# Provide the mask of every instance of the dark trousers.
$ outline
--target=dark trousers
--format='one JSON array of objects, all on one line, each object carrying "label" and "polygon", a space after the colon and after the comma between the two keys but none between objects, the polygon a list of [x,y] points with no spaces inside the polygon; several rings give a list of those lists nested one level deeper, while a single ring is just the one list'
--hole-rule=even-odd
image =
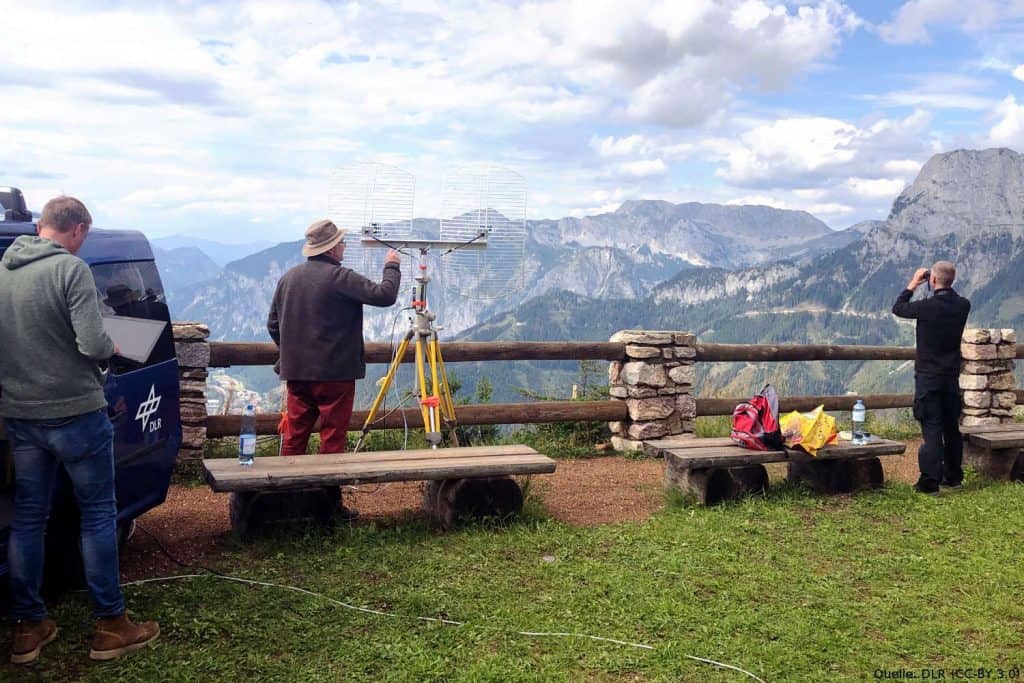
[{"label": "dark trousers", "polygon": [[287,430],[283,436],[282,455],[304,455],[317,418],[321,418],[320,434],[321,438],[320,453],[343,453],[346,449],[348,428],[352,413],[355,389],[355,381],[287,381]]},{"label": "dark trousers", "polygon": [[920,476],[919,485],[931,487],[943,482],[958,483],[963,479],[962,465],[963,443],[959,428],[959,418],[961,410],[961,398],[957,377],[918,375],[915,379],[915,395],[913,411],[914,417],[920,422],[924,442],[918,453]]}]

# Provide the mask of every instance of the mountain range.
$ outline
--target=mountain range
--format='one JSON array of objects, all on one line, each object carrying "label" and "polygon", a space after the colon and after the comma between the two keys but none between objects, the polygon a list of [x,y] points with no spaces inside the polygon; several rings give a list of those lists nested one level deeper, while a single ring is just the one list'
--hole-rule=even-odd
[{"label": "mountain range", "polygon": [[[970,325],[980,327],[1017,327],[1024,321],[1024,204],[1018,191],[1024,174],[1024,157],[1009,149],[961,150],[935,156],[924,165],[917,179],[896,198],[887,220],[862,223],[845,231],[859,236],[836,250],[750,268],[728,269],[689,269],[660,284],[642,302],[599,300],[551,293],[465,332],[466,339],[556,338],[605,339],[605,330],[590,323],[599,318],[611,329],[641,328],[689,330],[703,340],[730,343],[798,343],[913,344],[913,322],[898,320],[889,313],[893,302],[915,269],[945,258],[958,264],[957,291],[973,300]],[[805,394],[912,390],[912,363],[836,362],[778,364],[716,364],[705,367],[698,390],[702,395],[745,395],[769,380],[781,390]],[[949,218],[950,207],[959,207],[954,220]]]},{"label": "mountain range", "polygon": [[[1008,149],[959,150],[934,156],[895,200],[887,220],[867,221],[836,232],[808,213],[764,207],[630,200],[613,212],[582,218],[528,221],[524,260],[524,288],[492,301],[473,301],[438,284],[430,298],[447,338],[473,339],[602,340],[621,328],[689,330],[707,342],[824,342],[874,344],[912,343],[913,326],[893,319],[888,309],[914,269],[942,258],[955,261],[961,271],[955,287],[974,301],[971,325],[1014,327],[1024,320],[1024,227],[1024,157]],[[248,340],[266,339],[264,324],[271,294],[281,273],[301,260],[300,241],[278,245],[230,263],[211,279],[167,288],[175,318],[207,321],[216,339]],[[912,369],[905,363],[835,363],[771,364],[715,364],[702,373],[699,393],[743,395],[767,380],[805,394],[857,391],[909,390]],[[570,364],[470,364],[455,368],[470,385],[475,377],[487,373],[496,386],[495,399],[508,398],[514,386],[524,386],[545,393],[565,393],[576,369]],[[406,326],[396,309],[406,305],[404,291],[394,309],[367,309],[367,338],[385,339]],[[429,230],[436,221],[419,221],[418,229]]]},{"label": "mountain range", "polygon": [[208,239],[182,235],[175,235],[166,237],[152,239],[150,244],[166,251],[189,247],[201,250],[206,258],[213,261],[217,266],[222,267],[230,262],[244,257],[256,251],[272,246],[273,242],[259,240],[246,243],[225,243]]}]

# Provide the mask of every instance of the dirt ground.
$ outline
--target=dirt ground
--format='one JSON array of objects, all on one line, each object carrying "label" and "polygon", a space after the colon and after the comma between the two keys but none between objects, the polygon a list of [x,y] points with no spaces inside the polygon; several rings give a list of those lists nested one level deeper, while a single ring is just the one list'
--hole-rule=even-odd
[{"label": "dirt ground", "polygon": [[[646,519],[663,505],[663,464],[661,460],[636,460],[617,457],[600,457],[580,460],[560,460],[555,474],[536,477],[532,481],[533,491],[551,516],[568,524],[589,526]],[[231,533],[228,515],[228,494],[215,494],[206,487],[172,486],[166,502],[138,519],[139,530],[121,553],[122,574],[126,580],[173,573],[181,570],[162,553],[152,536],[158,537],[170,553],[183,562],[202,564],[206,558],[216,554]],[[357,487],[344,493],[344,503],[360,513],[359,525],[378,520],[421,515],[421,485],[418,481],[382,485]],[[904,456],[881,458],[887,481],[915,482],[918,474],[916,453],[920,442],[911,441]]]}]

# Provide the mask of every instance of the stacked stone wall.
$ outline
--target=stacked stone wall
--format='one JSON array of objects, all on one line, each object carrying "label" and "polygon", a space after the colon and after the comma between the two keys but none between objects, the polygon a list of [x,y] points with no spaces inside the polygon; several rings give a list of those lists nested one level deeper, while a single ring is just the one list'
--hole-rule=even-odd
[{"label": "stacked stone wall", "polygon": [[209,329],[204,323],[173,323],[175,346],[179,367],[180,393],[180,415],[182,424],[183,438],[178,461],[196,461],[202,459],[206,436],[207,405],[205,392],[210,358]]},{"label": "stacked stone wall", "polygon": [[695,338],[693,334],[667,331],[626,330],[612,336],[611,341],[625,343],[625,359],[611,362],[609,369],[610,397],[626,402],[628,414],[627,420],[610,423],[613,447],[619,450],[641,450],[643,441],[694,432],[696,405],[692,393],[695,380]]},{"label": "stacked stone wall", "polygon": [[1013,329],[967,329],[963,332],[961,349],[963,360],[959,382],[963,395],[961,425],[965,427],[1003,423],[1012,421],[1014,408],[1016,404],[1016,381],[1014,373],[1016,350],[1016,335]]}]

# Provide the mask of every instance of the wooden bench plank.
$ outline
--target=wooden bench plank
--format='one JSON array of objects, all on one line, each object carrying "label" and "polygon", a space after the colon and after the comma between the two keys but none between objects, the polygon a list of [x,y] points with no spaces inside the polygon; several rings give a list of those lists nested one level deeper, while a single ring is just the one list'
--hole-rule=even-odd
[{"label": "wooden bench plank", "polygon": [[645,448],[649,446],[655,449],[700,448],[712,448],[732,446],[736,445],[734,441],[729,437],[697,437],[690,435],[685,436],[671,437],[647,441],[644,442]]},{"label": "wooden bench plank", "polygon": [[299,488],[394,481],[434,480],[549,473],[555,471],[556,462],[526,446],[507,446],[440,449],[419,449],[412,451],[391,451],[344,455],[265,457],[256,459],[254,466],[242,467],[232,458],[203,460],[205,479],[214,491],[219,492]]},{"label": "wooden bench plank", "polygon": [[1010,431],[1011,432],[1024,430],[1024,423],[1009,422],[1011,423],[1006,423],[987,425],[961,426],[960,429],[961,434],[965,435],[988,433],[993,433]]},{"label": "wooden bench plank", "polygon": [[971,433],[966,435],[969,442],[980,447],[991,450],[1018,449],[1024,447],[1024,427],[1019,427],[1014,431],[1006,430],[977,433]]},{"label": "wooden bench plank", "polygon": [[396,463],[392,461],[382,461],[378,463],[297,463],[290,466],[265,467],[257,460],[254,465],[245,468],[233,463],[221,468],[207,468],[207,472],[223,481],[328,474],[332,473],[357,474],[363,472],[391,471],[398,472],[415,472],[425,468],[472,465],[478,465],[499,467],[503,464],[530,463],[546,463],[551,460],[545,456],[524,454],[507,456],[479,456],[456,458],[439,458]]},{"label": "wooden bench plank", "polygon": [[437,462],[419,461],[416,468],[397,470],[385,464],[375,467],[363,466],[349,470],[328,469],[318,472],[264,472],[246,476],[226,478],[208,477],[208,483],[215,492],[256,491],[274,489],[294,489],[400,481],[421,481],[551,473],[555,471],[555,461],[541,461],[534,457],[520,461],[518,456],[512,456],[513,461],[499,462],[488,461],[476,462],[471,459],[455,460],[447,459]]},{"label": "wooden bench plank", "polygon": [[672,459],[677,467],[692,469],[731,467],[763,464],[775,462],[809,462],[831,460],[855,459],[904,454],[906,445],[897,441],[881,440],[859,446],[848,442],[829,446],[819,450],[817,456],[812,456],[800,450],[792,449],[777,451],[758,451],[743,449],[737,446],[721,446],[705,448],[682,447],[676,446],[664,449],[654,449],[652,454]]},{"label": "wooden bench plank", "polygon": [[[428,459],[488,456],[539,455],[533,448],[523,445],[504,445],[487,447],[471,447],[385,451],[366,451],[358,453],[341,453],[292,456],[279,456],[257,457],[256,461],[261,467],[270,468],[280,467],[289,468],[294,467],[297,463],[327,465],[350,465],[358,463],[403,462]],[[212,468],[232,470],[238,469],[237,459],[233,458],[204,459],[204,464],[208,462]]]}]

